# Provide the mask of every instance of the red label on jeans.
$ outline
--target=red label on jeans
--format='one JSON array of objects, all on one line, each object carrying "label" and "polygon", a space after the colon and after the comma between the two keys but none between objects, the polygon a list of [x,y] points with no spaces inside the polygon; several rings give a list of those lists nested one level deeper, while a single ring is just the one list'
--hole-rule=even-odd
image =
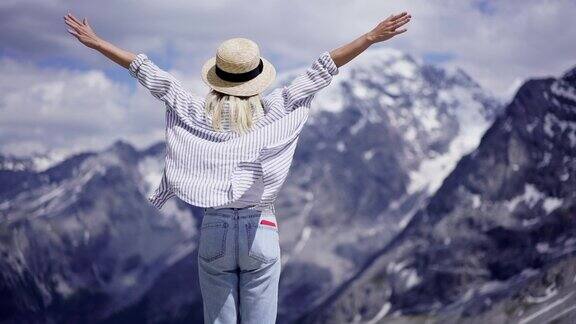
[{"label": "red label on jeans", "polygon": [[261,219],[260,224],[267,225],[271,226],[276,227],[276,224],[274,222],[266,220],[262,220]]}]

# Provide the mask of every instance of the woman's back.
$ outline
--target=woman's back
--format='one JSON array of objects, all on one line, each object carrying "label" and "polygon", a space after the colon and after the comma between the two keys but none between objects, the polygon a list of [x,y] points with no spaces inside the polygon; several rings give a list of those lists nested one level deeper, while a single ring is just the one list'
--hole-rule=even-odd
[{"label": "woman's back", "polygon": [[141,84],[148,88],[153,95],[165,103],[167,116],[166,134],[167,150],[165,172],[160,185],[149,200],[159,209],[169,197],[176,195],[181,199],[193,205],[204,207],[214,207],[228,204],[241,198],[261,176],[264,184],[260,204],[272,204],[288,173],[299,134],[307,119],[311,101],[318,91],[330,84],[332,77],[338,73],[338,69],[328,52],[323,52],[306,71],[294,79],[289,85],[275,89],[261,99],[262,109],[266,108],[267,112],[251,123],[250,131],[238,132],[232,129],[216,131],[213,126],[214,122],[210,117],[218,106],[208,107],[205,99],[189,92],[171,75],[157,66],[144,54],[139,54],[129,67],[130,74],[138,79]]}]

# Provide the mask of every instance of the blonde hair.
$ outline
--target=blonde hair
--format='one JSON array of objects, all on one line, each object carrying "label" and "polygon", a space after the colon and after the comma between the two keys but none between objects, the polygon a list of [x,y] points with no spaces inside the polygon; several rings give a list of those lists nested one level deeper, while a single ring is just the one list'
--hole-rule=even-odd
[{"label": "blonde hair", "polygon": [[[231,130],[238,132],[246,132],[251,128],[257,118],[261,117],[264,113],[264,107],[260,94],[243,97],[225,94],[212,89],[206,96],[206,101],[205,108],[207,113],[211,115],[212,119],[212,127],[216,130],[222,130],[222,124],[223,118],[228,118],[227,122]],[[226,104],[228,109],[226,112]]]}]

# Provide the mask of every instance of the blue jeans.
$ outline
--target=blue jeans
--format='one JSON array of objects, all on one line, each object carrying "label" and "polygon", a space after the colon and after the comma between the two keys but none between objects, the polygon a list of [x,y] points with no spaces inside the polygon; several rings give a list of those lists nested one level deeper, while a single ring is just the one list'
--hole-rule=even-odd
[{"label": "blue jeans", "polygon": [[278,225],[273,207],[259,209],[241,208],[205,208],[200,233],[198,252],[199,280],[203,302],[204,323],[239,323],[272,324],[276,322],[278,299],[278,289],[281,265]]}]

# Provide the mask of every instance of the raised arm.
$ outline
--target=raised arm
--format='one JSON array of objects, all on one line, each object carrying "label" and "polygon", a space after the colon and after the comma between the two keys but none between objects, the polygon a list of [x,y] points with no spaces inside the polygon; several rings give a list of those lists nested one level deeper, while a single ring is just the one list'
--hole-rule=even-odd
[{"label": "raised arm", "polygon": [[136,55],[126,50],[120,48],[98,37],[89,24],[87,18],[85,18],[81,21],[69,13],[63,17],[68,28],[68,32],[79,40],[83,44],[88,47],[98,51],[111,60],[123,67],[128,68],[130,63],[135,59]]},{"label": "raised arm", "polygon": [[[197,113],[190,109],[190,102],[193,101],[193,97],[174,76],[160,68],[149,59],[145,54],[141,53],[137,55],[114,45],[97,36],[89,24],[85,17],[82,22],[71,14],[69,12],[64,18],[65,22],[68,27],[68,32],[77,38],[83,44],[88,47],[96,50],[114,62],[127,69],[132,76],[138,79],[139,82],[150,91],[153,96],[164,102],[170,108],[174,109],[181,117],[190,118],[192,113]],[[199,118],[202,116],[193,116]]]},{"label": "raised arm", "polygon": [[368,33],[364,34],[351,42],[329,52],[323,52],[304,73],[298,76],[288,85],[284,86],[282,91],[285,102],[286,110],[290,111],[296,108],[310,103],[317,92],[330,84],[332,79],[339,71],[339,67],[347,63],[357,56],[373,44],[387,40],[406,31],[406,29],[398,29],[410,21],[411,17],[408,13],[404,12],[397,15],[392,15],[380,23]]},{"label": "raised arm", "polygon": [[401,13],[396,15],[391,15],[380,23],[368,33],[362,35],[353,41],[345,45],[331,51],[329,53],[337,67],[341,67],[353,59],[364,51],[373,44],[388,40],[395,36],[403,33],[408,30],[405,28],[400,28],[408,23],[412,16],[406,12]]}]

